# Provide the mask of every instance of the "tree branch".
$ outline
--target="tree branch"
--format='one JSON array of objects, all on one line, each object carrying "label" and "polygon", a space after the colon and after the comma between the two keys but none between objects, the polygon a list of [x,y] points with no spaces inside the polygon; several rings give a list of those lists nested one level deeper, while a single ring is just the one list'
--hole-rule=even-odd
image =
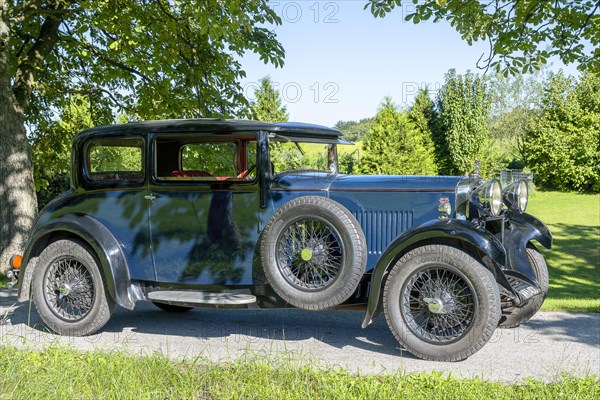
[{"label": "tree branch", "polygon": [[41,27],[40,32],[37,38],[17,68],[15,79],[12,89],[16,99],[20,112],[25,112],[29,105],[30,99],[35,83],[36,70],[40,68],[46,57],[50,53],[58,38],[59,27],[67,10],[63,1],[51,4],[56,12],[46,17]]}]

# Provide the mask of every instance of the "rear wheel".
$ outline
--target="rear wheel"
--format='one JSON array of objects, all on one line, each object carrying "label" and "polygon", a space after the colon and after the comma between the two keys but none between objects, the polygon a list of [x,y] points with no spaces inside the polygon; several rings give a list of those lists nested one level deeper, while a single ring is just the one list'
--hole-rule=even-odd
[{"label": "rear wheel", "polygon": [[52,243],[41,252],[33,282],[33,300],[40,316],[50,329],[62,335],[70,335],[79,336],[91,334],[103,327],[110,318],[115,303],[107,292],[95,258],[91,252],[80,243],[70,240],[60,240]]},{"label": "rear wheel", "polygon": [[403,256],[392,269],[385,285],[383,300],[385,314],[389,326],[396,338],[409,352],[423,359],[438,361],[458,361],[467,358],[478,350],[489,340],[495,329],[500,316],[500,297],[497,285],[491,273],[482,264],[461,250],[446,245],[429,245],[414,249]]}]

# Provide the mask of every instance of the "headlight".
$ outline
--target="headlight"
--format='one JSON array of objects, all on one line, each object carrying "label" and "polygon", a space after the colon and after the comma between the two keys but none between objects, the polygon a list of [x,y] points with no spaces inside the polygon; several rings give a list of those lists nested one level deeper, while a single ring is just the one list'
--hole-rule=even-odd
[{"label": "headlight", "polygon": [[473,193],[478,199],[480,203],[483,208],[489,211],[492,216],[498,216],[501,211],[503,206],[502,195],[502,188],[500,182],[497,180],[490,180],[477,188]]},{"label": "headlight", "polygon": [[504,201],[509,208],[523,212],[525,211],[528,203],[528,186],[526,180],[519,180],[514,182],[513,182],[506,187],[504,191]]}]

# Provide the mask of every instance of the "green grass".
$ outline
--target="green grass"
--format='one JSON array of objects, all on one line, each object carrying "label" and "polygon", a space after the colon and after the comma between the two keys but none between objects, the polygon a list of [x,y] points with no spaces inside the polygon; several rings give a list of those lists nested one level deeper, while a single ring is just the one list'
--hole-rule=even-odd
[{"label": "green grass", "polygon": [[0,289],[4,289],[6,288],[9,281],[9,280],[4,274],[0,273]]},{"label": "green grass", "polygon": [[354,375],[339,368],[324,368],[297,365],[289,359],[273,360],[257,355],[229,364],[218,364],[202,359],[173,361],[158,353],[142,357],[126,355],[122,352],[95,352],[81,353],[67,347],[51,347],[42,352],[0,346],[0,397],[25,399],[56,398],[98,399],[102,398],[145,399],[183,398],[210,399],[395,399],[403,398],[452,399],[479,399],[484,398],[507,399],[594,399],[600,392],[600,385],[596,376],[577,378],[565,377],[551,384],[531,379],[511,384],[472,379],[459,379],[436,372],[417,374]]},{"label": "green grass", "polygon": [[550,281],[548,296],[541,310],[550,311],[567,311],[600,312],[600,195],[550,192],[533,192],[530,198],[528,212],[539,218],[549,227],[554,239],[553,248],[548,250],[538,246],[544,255],[548,264]]}]

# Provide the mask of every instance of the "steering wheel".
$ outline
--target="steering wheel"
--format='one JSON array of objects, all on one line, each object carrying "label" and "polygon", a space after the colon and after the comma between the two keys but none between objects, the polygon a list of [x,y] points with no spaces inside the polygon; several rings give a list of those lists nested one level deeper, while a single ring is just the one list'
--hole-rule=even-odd
[{"label": "steering wheel", "polygon": [[256,164],[253,164],[247,169],[241,172],[236,178],[247,179],[247,178],[256,168]]}]

